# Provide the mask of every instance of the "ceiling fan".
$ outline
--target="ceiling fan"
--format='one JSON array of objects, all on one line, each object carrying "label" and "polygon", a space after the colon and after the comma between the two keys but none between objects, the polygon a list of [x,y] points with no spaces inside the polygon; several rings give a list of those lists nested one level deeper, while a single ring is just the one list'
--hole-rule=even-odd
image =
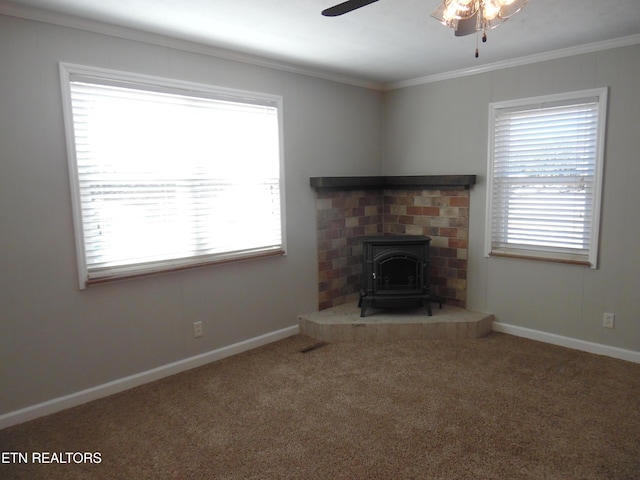
[{"label": "ceiling fan", "polygon": [[347,0],[347,1],[326,9],[322,11],[322,15],[332,17],[339,16],[357,9],[378,1],[379,0]]},{"label": "ceiling fan", "polygon": [[[379,0],[349,0],[326,9],[321,12],[323,16],[333,17],[342,15],[378,1]],[[471,34],[476,32],[476,19],[477,13],[466,19],[459,19],[454,28],[456,36],[462,36]],[[436,14],[437,10],[432,14]]]},{"label": "ceiling fan", "polygon": [[[528,0],[440,0],[442,4],[430,15],[444,25],[453,28],[455,36],[464,36],[476,33],[483,32],[482,41],[486,41],[485,31],[496,27],[521,10]],[[322,11],[322,15],[332,17],[339,16],[378,1],[379,0],[348,0]],[[479,51],[476,47],[476,58]]]}]

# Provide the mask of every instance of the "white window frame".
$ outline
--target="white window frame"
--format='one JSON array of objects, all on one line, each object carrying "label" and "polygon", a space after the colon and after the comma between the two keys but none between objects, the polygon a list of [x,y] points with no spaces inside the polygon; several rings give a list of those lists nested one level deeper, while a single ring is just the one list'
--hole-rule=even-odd
[{"label": "white window frame", "polygon": [[[269,256],[281,256],[286,254],[286,236],[284,175],[283,120],[282,96],[219,87],[184,81],[60,62],[59,66],[61,83],[63,111],[67,145],[73,217],[80,289],[107,282],[213,264]],[[181,258],[170,258],[144,263],[101,268],[99,272],[89,268],[85,248],[83,217],[77,158],[70,82],[75,78],[95,78],[100,80],[153,91],[175,93],[182,95],[251,104],[274,106],[277,110],[279,162],[280,240],[279,244],[262,248],[249,248],[219,252],[203,255],[202,252]],[[252,222],[249,215],[246,222]]]},{"label": "white window frame", "polygon": [[[606,125],[607,101],[608,88],[604,87],[595,89],[490,103],[489,108],[489,119],[488,126],[489,130],[487,180],[487,198],[485,233],[485,257],[495,256],[532,259],[588,266],[593,269],[597,268],[604,157]],[[506,245],[497,246],[493,244],[494,208],[494,175],[496,119],[496,114],[502,110],[525,111],[535,109],[542,109],[560,104],[579,104],[595,97],[598,108],[598,117],[596,131],[596,141],[591,220],[588,253],[584,255],[580,255],[557,248],[537,247],[530,245]]]}]

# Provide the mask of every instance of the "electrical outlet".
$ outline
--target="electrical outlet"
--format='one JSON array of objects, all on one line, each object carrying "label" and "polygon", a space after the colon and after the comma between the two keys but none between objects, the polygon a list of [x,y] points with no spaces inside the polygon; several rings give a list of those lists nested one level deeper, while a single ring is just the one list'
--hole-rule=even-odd
[{"label": "electrical outlet", "polygon": [[203,325],[202,321],[198,321],[193,323],[193,326],[194,338],[202,337],[203,335]]},{"label": "electrical outlet", "polygon": [[603,318],[603,327],[608,328],[614,328],[615,314],[613,313],[604,313]]}]

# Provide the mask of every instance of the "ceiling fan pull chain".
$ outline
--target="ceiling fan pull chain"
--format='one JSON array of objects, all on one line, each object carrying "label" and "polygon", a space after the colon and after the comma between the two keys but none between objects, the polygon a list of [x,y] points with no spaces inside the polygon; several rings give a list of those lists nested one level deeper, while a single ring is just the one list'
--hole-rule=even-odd
[{"label": "ceiling fan pull chain", "polygon": [[478,58],[479,56],[478,39],[479,33],[480,32],[476,31],[476,45],[475,54],[475,58]]}]

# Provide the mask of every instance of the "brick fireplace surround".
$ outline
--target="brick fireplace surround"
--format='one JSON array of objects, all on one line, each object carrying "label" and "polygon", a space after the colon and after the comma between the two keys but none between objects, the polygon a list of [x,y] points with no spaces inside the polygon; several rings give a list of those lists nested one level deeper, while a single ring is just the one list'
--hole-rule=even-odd
[{"label": "brick fireplace surround", "polygon": [[358,238],[367,235],[426,235],[431,237],[430,278],[432,295],[443,298],[446,304],[466,308],[466,293],[469,211],[469,189],[475,182],[475,175],[457,175],[453,176],[351,177],[313,177],[310,184],[316,191],[316,212],[317,224],[319,287],[319,311],[358,300],[361,282],[361,260],[362,248]]}]

